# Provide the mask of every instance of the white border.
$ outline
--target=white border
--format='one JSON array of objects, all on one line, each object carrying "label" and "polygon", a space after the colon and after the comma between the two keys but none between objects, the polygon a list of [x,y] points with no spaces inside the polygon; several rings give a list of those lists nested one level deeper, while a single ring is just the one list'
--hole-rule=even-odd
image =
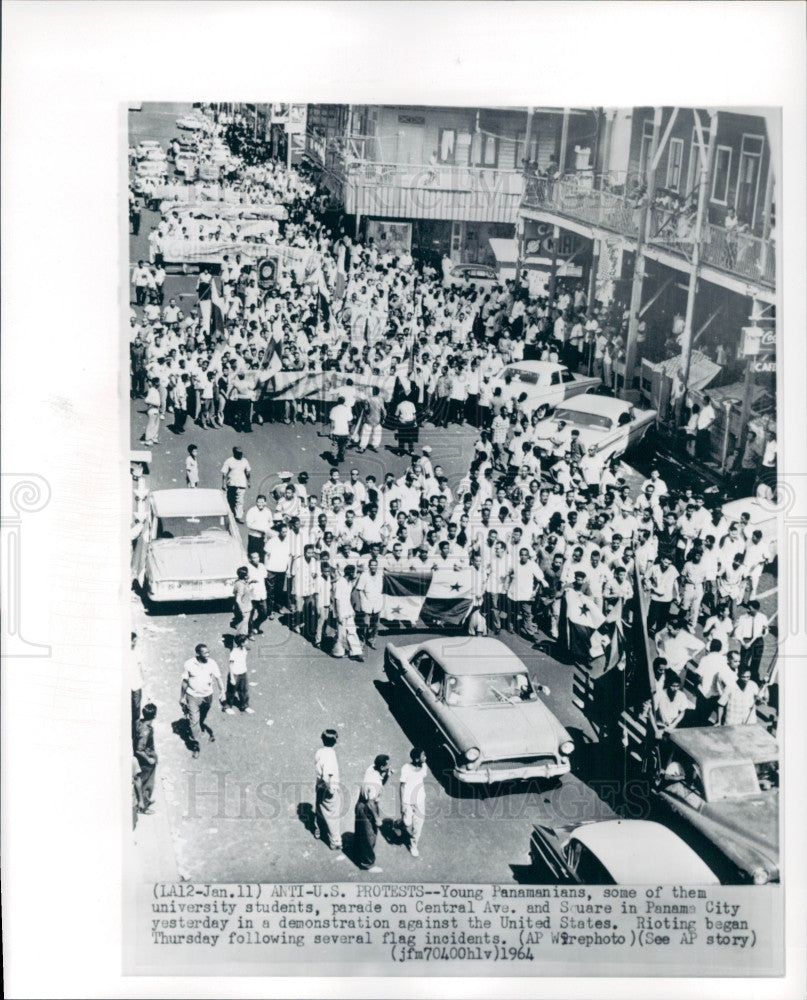
[{"label": "white border", "polygon": [[[7,2],[3,5],[2,201],[4,472],[41,472],[51,484],[53,500],[24,527],[23,626],[30,639],[53,645],[52,659],[3,661],[3,922],[7,996],[393,996],[603,996],[801,997],[804,983],[803,708],[793,711],[786,731],[787,813],[787,978],[783,980],[301,980],[123,979],[120,975],[120,848],[118,747],[122,712],[118,680],[128,612],[120,548],[119,489],[125,473],[123,413],[117,322],[121,279],[119,173],[120,105],[128,100],[241,99],[505,105],[784,105],[785,169],[777,220],[787,341],[780,419],[783,466],[806,483],[804,296],[805,7],[789,3],[543,3],[539,4]],[[789,659],[788,703],[805,705],[804,663]]]}]

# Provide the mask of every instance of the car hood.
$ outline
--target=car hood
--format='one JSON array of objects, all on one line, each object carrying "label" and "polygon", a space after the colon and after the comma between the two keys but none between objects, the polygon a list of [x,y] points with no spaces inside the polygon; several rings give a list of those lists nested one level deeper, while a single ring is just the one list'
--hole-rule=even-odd
[{"label": "car hood", "polygon": [[778,791],[774,790],[766,793],[737,800],[712,803],[705,803],[701,811],[703,817],[721,828],[723,832],[715,842],[728,853],[735,843],[745,850],[749,848],[778,869],[779,841],[778,817],[779,811]]},{"label": "car hood", "polygon": [[189,580],[235,578],[238,567],[246,563],[246,558],[238,541],[233,538],[216,539],[163,539],[152,542],[149,548],[148,559],[152,580]]},{"label": "car hood", "polygon": [[559,744],[570,737],[555,717],[540,701],[512,705],[508,704],[480,707],[451,707],[450,711],[469,733],[480,750],[483,760],[534,755],[558,755]]}]

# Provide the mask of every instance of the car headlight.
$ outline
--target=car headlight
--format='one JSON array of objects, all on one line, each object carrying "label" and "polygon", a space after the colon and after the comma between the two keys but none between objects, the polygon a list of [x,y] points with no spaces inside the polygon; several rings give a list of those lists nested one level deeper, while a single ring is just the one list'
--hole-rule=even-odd
[{"label": "car headlight", "polygon": [[465,761],[469,764],[473,763],[479,760],[481,754],[479,748],[473,747],[465,751],[464,755]]},{"label": "car headlight", "polygon": [[573,741],[569,740],[565,740],[560,746],[560,753],[565,756],[567,756],[573,752],[575,748]]},{"label": "car headlight", "polygon": [[755,885],[763,885],[768,883],[770,877],[768,871],[762,867],[755,868],[752,873],[752,880]]}]

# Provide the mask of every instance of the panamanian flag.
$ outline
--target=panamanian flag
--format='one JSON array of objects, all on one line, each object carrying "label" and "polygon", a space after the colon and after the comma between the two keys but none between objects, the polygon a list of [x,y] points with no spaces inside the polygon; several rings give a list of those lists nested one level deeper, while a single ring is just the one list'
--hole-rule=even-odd
[{"label": "panamanian flag", "polygon": [[384,570],[383,595],[384,606],[381,616],[384,620],[423,624],[428,627],[461,626],[471,613],[473,588],[472,570],[466,567],[456,570],[452,568],[423,568],[411,566]]}]

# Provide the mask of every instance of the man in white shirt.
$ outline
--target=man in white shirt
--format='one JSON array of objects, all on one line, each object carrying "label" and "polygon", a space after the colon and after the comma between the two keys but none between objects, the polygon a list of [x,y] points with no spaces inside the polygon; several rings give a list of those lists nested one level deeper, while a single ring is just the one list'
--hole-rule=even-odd
[{"label": "man in white shirt", "polygon": [[320,568],[319,560],[315,556],[314,544],[308,543],[304,545],[303,553],[293,558],[290,570],[290,585],[291,627],[298,632],[302,631],[303,636],[313,643],[317,632],[317,619],[316,598]]},{"label": "man in white shirt", "polygon": [[670,607],[677,594],[678,571],[672,565],[667,553],[661,555],[657,563],[651,566],[647,573],[645,580],[645,586],[651,598],[649,607],[647,624],[648,636],[652,638],[667,622]]},{"label": "man in white shirt", "polygon": [[352,415],[351,409],[347,406],[344,395],[340,395],[336,405],[330,410],[331,437],[336,448],[335,463],[341,463],[344,459],[346,446],[349,438]]},{"label": "man in white shirt", "polygon": [[697,672],[700,678],[696,694],[697,701],[696,706],[698,725],[708,726],[717,707],[724,704],[727,692],[734,683],[735,677],[728,665],[723,645],[720,639],[716,638],[710,641],[709,650],[701,659],[697,665]]},{"label": "man in white shirt", "polygon": [[529,548],[521,547],[518,554],[518,560],[510,563],[507,595],[509,607],[508,622],[508,630],[521,635],[530,642],[534,642],[536,638],[533,615],[533,605],[539,589],[546,582],[542,572],[536,562],[531,558]]},{"label": "man in white shirt", "polygon": [[657,653],[667,659],[669,668],[680,676],[689,660],[703,649],[705,644],[699,639],[688,631],[683,620],[675,619],[668,622],[666,627],[655,635]]},{"label": "man in white shirt", "polygon": [[338,760],[335,751],[335,746],[338,740],[338,730],[329,727],[321,735],[323,746],[315,752],[315,802],[314,835],[316,839],[326,838],[331,851],[340,852],[342,848],[340,824],[341,806],[342,801]]},{"label": "man in white shirt", "polygon": [[291,555],[291,545],[286,525],[281,522],[275,532],[269,535],[266,540],[264,550],[264,562],[267,572],[266,582],[268,618],[273,621],[276,610],[283,606],[285,602],[286,584],[286,576],[290,569]]},{"label": "man in white shirt", "polygon": [[259,494],[254,505],[246,512],[247,542],[247,555],[257,552],[263,558],[265,540],[273,526],[273,516],[267,505],[265,494]]},{"label": "man in white shirt", "polygon": [[710,443],[710,429],[716,418],[716,413],[711,403],[711,399],[708,395],[704,397],[704,403],[700,411],[697,416],[696,425],[697,436],[696,437],[696,455],[702,461],[707,461],[709,457]]},{"label": "man in white shirt", "polygon": [[244,523],[244,496],[250,481],[251,469],[249,463],[244,457],[242,450],[236,446],[233,450],[232,457],[226,460],[221,469],[222,479],[222,489],[226,491],[228,503],[238,523]]},{"label": "man in white shirt", "polygon": [[425,819],[425,790],[424,783],[427,773],[425,751],[420,748],[413,748],[410,752],[410,762],[403,765],[400,774],[400,789],[401,823],[408,836],[408,847],[412,857],[419,857],[418,845]]},{"label": "man in white shirt", "polygon": [[194,759],[199,756],[200,749],[201,731],[206,731],[210,742],[215,742],[214,731],[204,722],[212,704],[213,688],[214,681],[218,686],[222,706],[226,703],[226,692],[217,663],[210,658],[208,646],[202,642],[195,647],[195,656],[185,662],[181,682],[180,705],[187,714],[191,731],[191,748]]},{"label": "man in white shirt", "polygon": [[764,637],[770,625],[767,616],[760,611],[760,601],[752,600],[747,604],[748,611],[738,618],[734,632],[734,638],[740,642],[740,672],[749,669],[755,682],[759,683],[759,669],[764,648]]},{"label": "man in white shirt", "polygon": [[361,617],[358,627],[359,636],[371,649],[375,649],[375,640],[377,635],[380,616],[383,606],[383,574],[380,570],[377,558],[371,557],[364,572],[359,576],[355,589],[359,602],[359,609]]}]

